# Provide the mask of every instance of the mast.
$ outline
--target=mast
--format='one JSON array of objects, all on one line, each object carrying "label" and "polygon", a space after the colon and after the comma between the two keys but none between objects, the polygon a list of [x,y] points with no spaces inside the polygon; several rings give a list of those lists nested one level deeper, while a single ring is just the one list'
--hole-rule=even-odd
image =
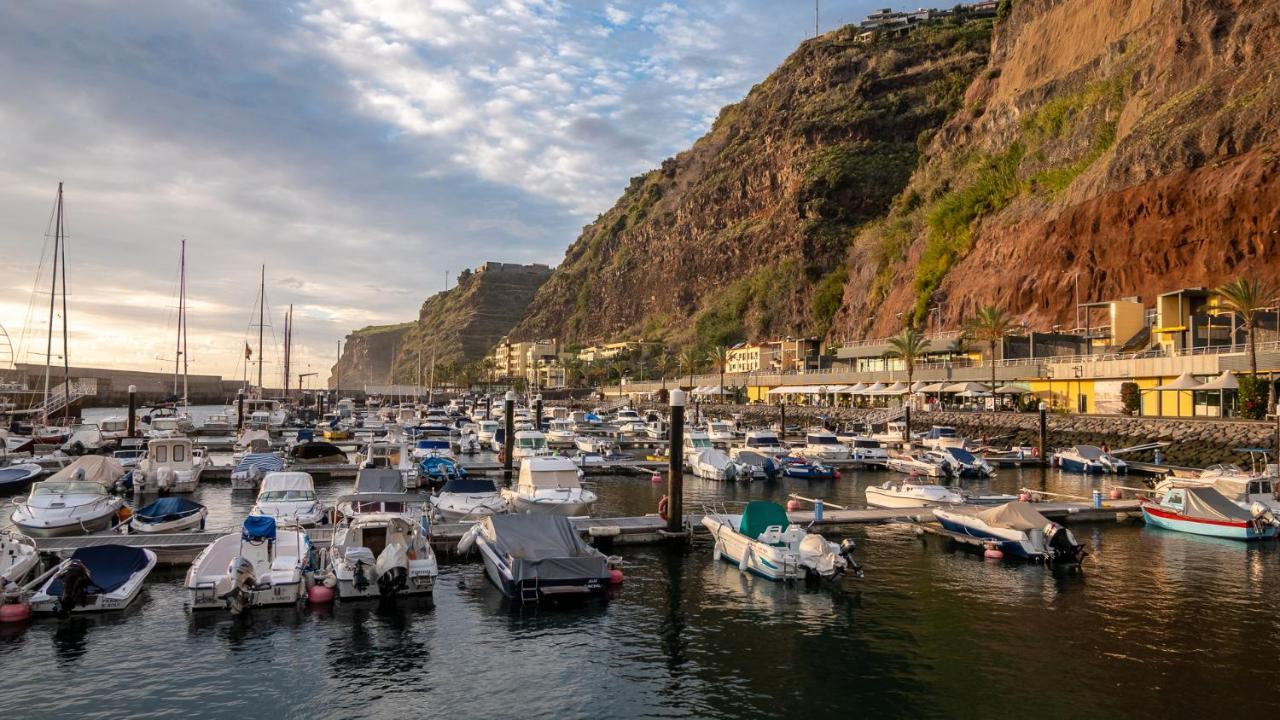
[{"label": "mast", "polygon": [[56,199],[55,214],[55,244],[53,252],[53,267],[51,275],[51,285],[46,353],[46,362],[44,383],[43,416],[43,425],[48,425],[48,412],[50,385],[53,328],[57,287],[58,263],[58,258],[61,230],[61,212],[63,184],[59,181]]},{"label": "mast", "polygon": [[285,398],[287,401],[289,394],[289,383],[291,364],[291,350],[293,323],[292,322],[292,313],[293,307],[291,303],[285,316],[284,339],[284,364],[283,373]]},{"label": "mast", "polygon": [[66,274],[66,266],[65,249],[66,245],[64,213],[62,198],[62,185],[60,181],[57,210],[57,234],[62,237],[60,254],[61,258],[62,312],[63,339],[64,385],[64,424],[69,424],[70,393],[69,380],[69,355]]},{"label": "mast", "polygon": [[187,328],[185,294],[185,237],[181,242],[180,265],[180,300],[179,311],[181,342],[182,374],[182,398],[184,410],[188,407],[188,372],[189,366],[187,342]]},{"label": "mast", "polygon": [[173,388],[172,393],[176,399],[178,395],[178,390],[180,363],[182,352],[182,310],[183,278],[183,258],[185,251],[185,241],[183,239],[180,254],[180,274],[178,319],[175,340],[175,349],[173,383]]},{"label": "mast", "polygon": [[259,307],[260,311],[259,316],[259,335],[258,358],[258,390],[260,399],[265,397],[265,390],[263,386],[263,352],[265,297],[265,264],[261,269],[260,294]]}]

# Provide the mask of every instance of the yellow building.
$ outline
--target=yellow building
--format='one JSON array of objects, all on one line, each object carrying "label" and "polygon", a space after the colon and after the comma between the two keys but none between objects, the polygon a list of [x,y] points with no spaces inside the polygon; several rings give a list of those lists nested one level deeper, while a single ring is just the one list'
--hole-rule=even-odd
[{"label": "yellow building", "polygon": [[745,373],[758,371],[760,367],[760,353],[761,349],[759,345],[750,343],[743,343],[728,349],[726,372],[733,373]]}]

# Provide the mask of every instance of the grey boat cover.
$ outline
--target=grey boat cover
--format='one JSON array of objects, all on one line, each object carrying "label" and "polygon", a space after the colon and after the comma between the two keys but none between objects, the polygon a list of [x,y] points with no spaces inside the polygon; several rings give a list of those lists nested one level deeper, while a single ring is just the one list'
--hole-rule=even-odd
[{"label": "grey boat cover", "polygon": [[567,517],[554,515],[523,514],[489,516],[483,520],[483,535],[497,553],[507,558],[516,582],[528,579],[550,580],[605,579],[609,577],[608,559],[599,551],[583,542]]},{"label": "grey boat cover", "polygon": [[1211,520],[1239,522],[1251,520],[1252,516],[1245,510],[1232,502],[1220,492],[1212,488],[1186,488],[1184,510],[1182,514],[1188,517]]},{"label": "grey boat cover", "polygon": [[1034,509],[1030,503],[1020,502],[1011,502],[977,512],[976,516],[989,526],[1007,528],[1024,532],[1037,529],[1042,529],[1051,522]]},{"label": "grey boat cover", "polygon": [[362,468],[358,473],[354,489],[356,493],[405,493],[406,489],[400,470],[392,468]]},{"label": "grey boat cover", "polygon": [[75,480],[77,475],[83,473],[83,480],[89,482],[95,482],[109,487],[122,477],[126,472],[125,468],[116,460],[107,456],[95,455],[87,455],[79,458],[50,477],[47,481],[64,481]]}]

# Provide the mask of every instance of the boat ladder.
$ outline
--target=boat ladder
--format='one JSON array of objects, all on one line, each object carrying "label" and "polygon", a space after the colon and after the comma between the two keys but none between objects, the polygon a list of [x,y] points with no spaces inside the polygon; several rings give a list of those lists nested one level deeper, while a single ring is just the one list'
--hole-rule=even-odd
[{"label": "boat ladder", "polygon": [[519,584],[520,600],[522,604],[537,604],[539,600],[538,580],[536,576],[532,578],[523,578]]}]

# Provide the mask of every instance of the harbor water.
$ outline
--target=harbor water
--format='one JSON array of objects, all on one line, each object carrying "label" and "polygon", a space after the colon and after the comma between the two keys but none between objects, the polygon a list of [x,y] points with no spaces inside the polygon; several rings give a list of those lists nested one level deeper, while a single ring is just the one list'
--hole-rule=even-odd
[{"label": "harbor water", "polygon": [[[775,584],[712,561],[712,541],[699,535],[687,549],[623,548],[625,581],[608,602],[565,608],[513,609],[488,582],[478,562],[444,561],[433,601],[345,603],[322,609],[253,610],[246,618],[186,610],[181,569],[157,569],[134,607],[122,613],[0,627],[0,716],[20,718],[90,717],[331,718],[380,717],[681,717],[714,718],[840,717],[1180,717],[1271,712],[1280,634],[1274,603],[1280,591],[1280,556],[1275,543],[1248,545],[1165,532],[1128,521],[1072,526],[1092,552],[1081,572],[981,559],[980,555],[895,525],[851,529],[866,576],[821,586]],[[893,477],[883,472],[847,472],[839,481],[724,484],[687,477],[685,508],[768,497],[783,503],[791,492],[861,508],[863,488]],[[666,487],[643,477],[606,477],[597,481],[601,517],[652,513]],[[1037,469],[1006,470],[974,490],[1012,492],[1023,486],[1087,496],[1104,481]],[[210,507],[209,527],[237,524],[253,503],[249,494],[232,494],[226,482],[207,482],[194,498]],[[324,498],[344,493],[351,481],[317,480]]]}]

